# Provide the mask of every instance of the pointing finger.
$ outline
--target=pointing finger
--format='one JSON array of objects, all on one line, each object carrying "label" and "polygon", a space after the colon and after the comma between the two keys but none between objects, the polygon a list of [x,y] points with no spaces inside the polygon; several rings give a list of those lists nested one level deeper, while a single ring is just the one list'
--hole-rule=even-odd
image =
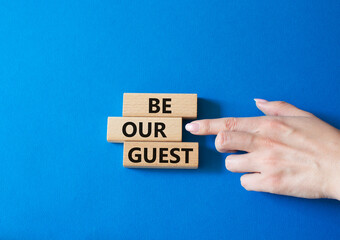
[{"label": "pointing finger", "polygon": [[221,131],[241,131],[253,133],[257,131],[258,127],[263,119],[263,117],[236,118],[230,117],[231,118],[208,119],[194,121],[185,125],[185,129],[191,133],[197,135],[217,135]]}]

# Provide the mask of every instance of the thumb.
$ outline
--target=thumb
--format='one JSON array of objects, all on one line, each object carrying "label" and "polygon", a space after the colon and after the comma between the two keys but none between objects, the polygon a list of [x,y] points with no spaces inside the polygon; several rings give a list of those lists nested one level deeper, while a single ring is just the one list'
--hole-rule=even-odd
[{"label": "thumb", "polygon": [[257,108],[265,114],[271,116],[301,116],[310,117],[314,115],[310,113],[302,110],[290,104],[283,101],[268,101],[263,99],[259,99],[255,98],[254,100],[255,100]]}]

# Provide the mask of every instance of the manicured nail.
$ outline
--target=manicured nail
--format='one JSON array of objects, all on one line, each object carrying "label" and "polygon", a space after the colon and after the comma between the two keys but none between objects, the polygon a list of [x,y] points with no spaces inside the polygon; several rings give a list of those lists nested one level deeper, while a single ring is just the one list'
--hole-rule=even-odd
[{"label": "manicured nail", "polygon": [[185,129],[190,132],[193,133],[198,132],[199,130],[199,124],[197,123],[188,123],[187,125],[186,123]]},{"label": "manicured nail", "polygon": [[257,103],[264,103],[268,102],[268,101],[264,99],[254,98],[254,101]]}]

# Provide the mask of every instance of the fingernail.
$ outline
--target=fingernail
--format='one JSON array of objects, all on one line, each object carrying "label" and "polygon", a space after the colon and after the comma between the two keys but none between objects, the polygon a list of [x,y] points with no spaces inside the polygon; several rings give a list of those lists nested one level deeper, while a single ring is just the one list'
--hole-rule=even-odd
[{"label": "fingernail", "polygon": [[225,164],[226,169],[228,169],[230,163],[228,159],[227,161],[226,159]]},{"label": "fingernail", "polygon": [[225,165],[226,169],[230,170],[229,169],[230,167],[233,162],[233,160],[228,157],[225,159]]},{"label": "fingernail", "polygon": [[197,123],[188,123],[187,125],[186,123],[185,129],[190,132],[193,133],[198,132],[199,130],[199,124]]},{"label": "fingernail", "polygon": [[264,103],[268,102],[268,101],[264,99],[254,98],[254,101],[257,103]]}]

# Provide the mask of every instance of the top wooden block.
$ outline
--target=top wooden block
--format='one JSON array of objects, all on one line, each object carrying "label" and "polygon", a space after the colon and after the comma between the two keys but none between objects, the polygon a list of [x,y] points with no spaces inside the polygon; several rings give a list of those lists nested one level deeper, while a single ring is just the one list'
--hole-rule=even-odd
[{"label": "top wooden block", "polygon": [[142,93],[124,93],[123,104],[123,116],[126,117],[179,117],[189,119],[197,119],[197,94],[164,94]]}]

